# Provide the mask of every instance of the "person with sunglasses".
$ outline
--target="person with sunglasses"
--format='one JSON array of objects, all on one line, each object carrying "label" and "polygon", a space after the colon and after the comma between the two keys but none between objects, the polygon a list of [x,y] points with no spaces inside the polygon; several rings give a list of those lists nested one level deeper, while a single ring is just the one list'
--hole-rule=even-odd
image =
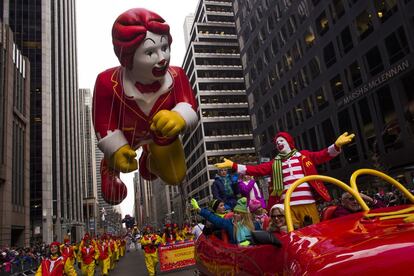
[{"label": "person with sunglasses", "polygon": [[269,214],[269,219],[264,223],[263,227],[265,230],[274,234],[278,237],[286,233],[287,233],[287,229],[285,215],[284,208],[282,204],[276,204],[271,207]]},{"label": "person with sunglasses", "polygon": [[[344,192],[341,197],[341,201],[340,205],[338,205],[333,214],[331,218],[336,218],[348,215],[353,213],[360,212],[362,209],[360,205],[356,200],[349,192]],[[385,207],[384,203],[380,200],[374,199],[362,193],[360,193],[360,194],[362,198],[367,204],[371,209],[382,208],[380,207]]]}]

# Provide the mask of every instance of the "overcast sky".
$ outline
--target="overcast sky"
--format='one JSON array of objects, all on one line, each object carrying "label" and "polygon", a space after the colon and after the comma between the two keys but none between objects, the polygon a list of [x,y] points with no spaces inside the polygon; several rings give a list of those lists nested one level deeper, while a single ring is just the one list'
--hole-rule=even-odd
[{"label": "overcast sky", "polygon": [[[101,72],[109,68],[120,65],[114,53],[111,38],[111,31],[113,23],[118,16],[125,11],[132,8],[145,8],[159,14],[170,26],[170,30],[173,40],[171,47],[171,65],[181,66],[185,53],[184,33],[183,28],[185,16],[194,13],[199,0],[145,0],[78,0],[76,4],[77,6],[77,24],[78,68],[79,88],[89,88],[92,92],[97,75]],[[132,181],[133,173],[129,173],[121,177],[128,186],[128,196],[121,205],[123,215],[128,214],[132,214],[133,206],[133,192]]]}]

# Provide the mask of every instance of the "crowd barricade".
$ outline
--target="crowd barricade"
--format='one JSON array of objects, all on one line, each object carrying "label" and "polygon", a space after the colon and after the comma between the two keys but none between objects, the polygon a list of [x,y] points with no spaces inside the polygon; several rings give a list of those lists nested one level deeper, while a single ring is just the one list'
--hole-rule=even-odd
[{"label": "crowd barricade", "polygon": [[178,241],[171,243],[161,244],[158,249],[159,260],[160,264],[160,268],[161,272],[174,270],[183,268],[189,266],[195,265],[195,244],[193,240],[187,240],[185,241]]},{"label": "crowd barricade", "polygon": [[10,262],[3,263],[1,267],[0,268],[0,276],[10,276],[25,275],[29,275],[33,274],[37,270],[40,263],[40,258],[36,259],[30,258],[22,258],[17,260]]}]

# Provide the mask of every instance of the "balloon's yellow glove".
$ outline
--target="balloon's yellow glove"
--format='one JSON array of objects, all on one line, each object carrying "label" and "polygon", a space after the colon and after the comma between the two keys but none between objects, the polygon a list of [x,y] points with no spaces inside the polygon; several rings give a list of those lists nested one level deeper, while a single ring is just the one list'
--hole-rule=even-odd
[{"label": "balloon's yellow glove", "polygon": [[173,137],[179,134],[185,127],[186,123],[182,116],[178,112],[167,110],[161,110],[153,117],[150,129],[155,132],[160,134],[165,137]]},{"label": "balloon's yellow glove", "polygon": [[191,205],[193,210],[199,211],[200,209],[200,208],[197,201],[193,198],[191,200]]},{"label": "balloon's yellow glove", "polygon": [[118,149],[116,152],[114,152],[110,158],[109,162],[109,166],[114,169],[118,171],[120,171],[124,173],[131,172],[137,170],[138,166],[137,161],[135,158],[136,156],[136,152],[127,144]]},{"label": "balloon's yellow glove", "polygon": [[348,132],[346,132],[344,133],[338,137],[336,141],[335,140],[335,145],[339,148],[340,148],[345,145],[351,142],[355,136],[355,134],[349,134],[348,136]]},{"label": "balloon's yellow glove", "polygon": [[219,169],[228,169],[232,168],[234,162],[228,159],[224,158],[224,162],[220,163],[217,163],[213,165]]}]

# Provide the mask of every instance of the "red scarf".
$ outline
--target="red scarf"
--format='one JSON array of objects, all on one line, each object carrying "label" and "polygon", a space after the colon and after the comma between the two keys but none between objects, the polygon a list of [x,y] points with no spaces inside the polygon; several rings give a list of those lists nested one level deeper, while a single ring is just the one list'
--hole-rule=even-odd
[{"label": "red scarf", "polygon": [[158,81],[156,81],[150,84],[143,84],[137,81],[135,84],[135,86],[140,92],[144,94],[149,93],[153,93],[158,92],[161,87],[161,83]]}]

